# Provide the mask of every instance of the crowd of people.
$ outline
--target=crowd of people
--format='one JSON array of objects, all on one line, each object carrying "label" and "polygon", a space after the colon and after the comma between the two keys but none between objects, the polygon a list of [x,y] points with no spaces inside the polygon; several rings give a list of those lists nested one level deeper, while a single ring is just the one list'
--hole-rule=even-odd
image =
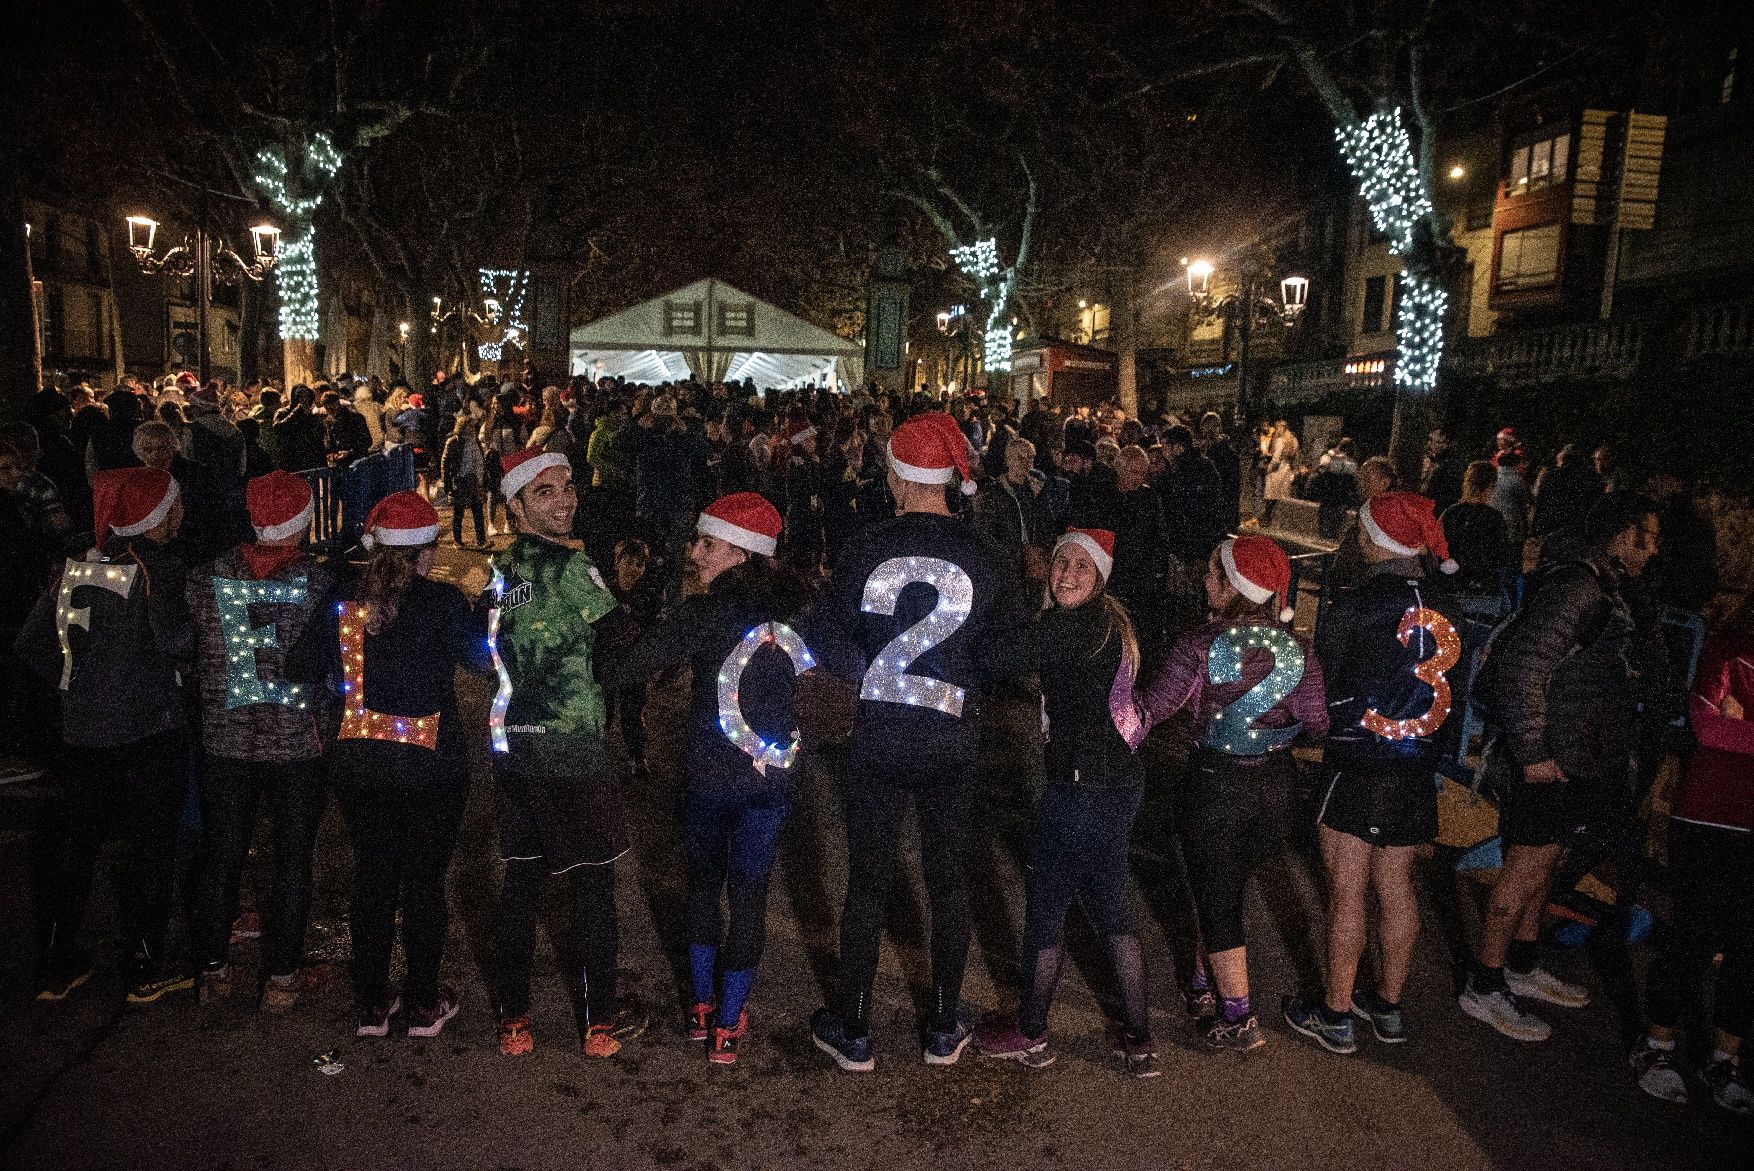
[{"label": "crowd of people", "polygon": [[[1533,1043],[1552,1031],[1530,1003],[1577,1008],[1591,995],[1540,963],[1547,905],[1570,860],[1621,834],[1672,715],[1689,703],[1693,735],[1668,842],[1673,920],[1650,971],[1648,1034],[1632,1058],[1641,1087],[1674,1101],[1701,1083],[1725,1109],[1754,1112],[1736,1052],[1754,1009],[1754,738],[1746,721],[1754,603],[1724,620],[1704,647],[1689,697],[1659,624],[1660,605],[1703,607],[1710,532],[1673,476],[1655,476],[1640,495],[1569,448],[1529,492],[1514,432],[1477,462],[1434,432],[1418,492],[1344,440],[1309,472],[1285,423],[1240,446],[1218,416],[1144,421],[1099,408],[738,386],[543,382],[529,369],[505,381],[439,375],[420,392],[378,382],[240,391],[182,376],[158,388],[40,393],[31,421],[0,427],[0,520],[8,555],[5,699],[16,752],[46,762],[68,798],[41,918],[39,999],[69,997],[95,970],[80,928],[100,845],[114,835],[130,843],[121,917],[127,1000],[142,1005],[193,989],[204,1003],[240,995],[233,944],[245,858],[265,799],[275,835],[259,1005],[290,1012],[321,984],[304,953],[316,832],[332,789],[353,845],[351,976],[360,1036],[438,1035],[461,996],[442,976],[448,872],[469,790],[468,745],[488,743],[503,864],[491,992],[502,1054],[533,1049],[531,973],[543,880],[566,883],[576,929],[578,1042],[587,1057],[609,1057],[646,1030],[649,1010],[619,989],[615,864],[631,844],[622,784],[646,769],[642,712],[649,681],[691,666],[682,790],[691,998],[677,1013],[714,1063],[734,1063],[747,1029],[779,836],[800,782],[799,677],[818,670],[856,693],[847,767],[839,996],[809,1020],[813,1042],[843,1070],[873,1069],[872,1000],[886,897],[910,808],[930,907],[930,995],[919,1041],[926,1064],[954,1064],[967,1049],[1037,1067],[1053,1061],[1048,1024],[1074,900],[1103,940],[1121,998],[1115,1052],[1133,1077],[1159,1073],[1127,851],[1151,766],[1139,750],[1155,725],[1173,723],[1192,749],[1174,778],[1175,836],[1201,938],[1181,1006],[1211,1047],[1243,1052],[1265,1044],[1250,983],[1242,896],[1254,867],[1302,815],[1293,748],[1320,749],[1315,820],[1328,900],[1323,988],[1279,1005],[1288,1027],[1336,1054],[1439,1029],[1401,1009],[1419,922],[1412,860],[1439,832],[1436,767],[1453,742],[1476,617],[1495,622],[1474,690],[1489,719],[1480,772],[1499,809],[1503,860],[1458,1007],[1506,1036]],[[960,996],[970,934],[966,863],[977,800],[983,701],[1040,693],[1045,783],[1032,815],[1019,1003],[977,1027]],[[1325,616],[1313,641],[1294,627],[1298,589],[1268,507],[1240,515],[1251,472],[1268,502],[1316,489],[1338,512]],[[375,497],[353,547],[311,548],[314,475],[392,453],[405,460],[413,482]],[[203,814],[186,961],[168,955],[180,815],[192,784]],[[491,587],[477,599],[433,576],[443,528],[491,552]],[[1718,953],[1713,1045],[1694,1084],[1675,1034]],[[485,728],[466,719],[455,693],[459,668],[496,687]],[[1364,965],[1370,892],[1380,909],[1377,970]],[[392,988],[391,957],[399,928],[407,975]],[[1524,573],[1524,534],[1540,542]]]}]

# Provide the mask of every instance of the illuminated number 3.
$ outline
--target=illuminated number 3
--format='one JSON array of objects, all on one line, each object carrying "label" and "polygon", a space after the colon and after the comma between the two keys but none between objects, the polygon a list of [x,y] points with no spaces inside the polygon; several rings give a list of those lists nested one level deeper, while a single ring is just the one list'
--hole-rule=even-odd
[{"label": "illuminated number 3", "polygon": [[1421,631],[1435,645],[1435,653],[1417,663],[1413,669],[1414,676],[1432,689],[1432,701],[1426,712],[1416,718],[1396,719],[1385,716],[1373,708],[1367,710],[1361,720],[1362,726],[1384,739],[1401,740],[1428,736],[1443,724],[1451,708],[1451,688],[1443,673],[1460,661],[1461,639],[1453,624],[1439,612],[1422,607],[1414,607],[1405,612],[1397,631],[1397,639],[1408,646],[1415,630]]},{"label": "illuminated number 3", "polygon": [[1294,636],[1278,627],[1253,626],[1233,627],[1214,638],[1207,655],[1207,674],[1210,685],[1237,683],[1243,678],[1243,657],[1250,648],[1267,649],[1273,656],[1273,667],[1262,680],[1216,714],[1208,725],[1205,744],[1234,755],[1256,755],[1288,743],[1302,731],[1299,723],[1276,729],[1257,728],[1254,722],[1290,695],[1304,675],[1304,652]]},{"label": "illuminated number 3", "polygon": [[912,556],[887,559],[875,568],[865,583],[861,605],[863,612],[893,616],[900,593],[911,583],[931,584],[938,594],[934,610],[890,641],[875,657],[864,676],[860,691],[860,699],[934,708],[960,718],[965,695],[964,689],[939,679],[905,673],[914,661],[953,634],[968,618],[972,610],[974,590],[971,578],[959,566],[939,558]]},{"label": "illuminated number 3", "polygon": [[751,757],[758,772],[764,775],[767,767],[789,768],[798,752],[799,737],[795,728],[787,745],[771,743],[760,736],[748,722],[741,709],[739,690],[744,671],[756,652],[763,646],[772,646],[785,653],[791,661],[794,674],[802,674],[815,666],[812,655],[799,635],[783,622],[769,622],[751,629],[727,658],[718,675],[717,688],[720,727],[730,741]]}]

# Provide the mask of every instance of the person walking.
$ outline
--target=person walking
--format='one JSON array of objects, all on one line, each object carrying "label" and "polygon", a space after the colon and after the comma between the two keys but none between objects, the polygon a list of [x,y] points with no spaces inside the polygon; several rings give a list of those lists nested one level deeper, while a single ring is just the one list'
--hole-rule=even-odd
[{"label": "person walking", "polygon": [[471,416],[465,409],[455,413],[452,431],[446,440],[440,459],[441,481],[451,507],[451,528],[454,543],[461,548],[464,510],[468,510],[473,522],[476,548],[489,548],[484,517],[486,490],[486,457]]},{"label": "person walking", "polygon": [[[355,854],[350,924],[358,1037],[385,1037],[404,1006],[409,1037],[437,1037],[459,1008],[459,994],[439,979],[448,922],[446,879],[469,790],[464,731],[456,700],[455,677],[458,668],[486,676],[492,670],[484,625],[457,586],[431,580],[438,533],[438,513],[415,491],[389,494],[369,512],[361,538],[369,557],[357,576],[338,585],[287,657],[289,681],[314,689],[338,680],[341,720],[327,761]],[[390,990],[390,962],[399,919],[406,974],[399,997]]]}]

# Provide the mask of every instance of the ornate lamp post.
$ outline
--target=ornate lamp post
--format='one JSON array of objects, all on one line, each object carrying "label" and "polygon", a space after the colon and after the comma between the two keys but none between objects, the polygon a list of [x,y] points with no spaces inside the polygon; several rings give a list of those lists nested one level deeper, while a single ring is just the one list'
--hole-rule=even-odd
[{"label": "ornate lamp post", "polygon": [[[276,265],[281,255],[281,230],[270,224],[259,224],[250,228],[252,259],[247,261],[225,241],[215,239],[202,223],[179,243],[160,255],[154,250],[159,222],[146,215],[125,216],[130,250],[145,275],[195,276],[195,301],[198,375],[204,384],[210,376],[209,311],[213,280],[260,282]],[[215,260],[224,262],[215,270]]]},{"label": "ornate lamp post", "polygon": [[1280,280],[1278,297],[1261,289],[1261,266],[1253,260],[1244,260],[1239,269],[1241,281],[1238,291],[1216,298],[1212,297],[1210,285],[1215,266],[1205,259],[1196,259],[1186,265],[1186,277],[1194,320],[1203,321],[1234,317],[1238,327],[1237,389],[1239,410],[1246,417],[1253,407],[1247,380],[1253,328],[1258,317],[1267,322],[1276,321],[1288,329],[1296,325],[1308,303],[1310,280],[1302,275],[1289,275]]}]

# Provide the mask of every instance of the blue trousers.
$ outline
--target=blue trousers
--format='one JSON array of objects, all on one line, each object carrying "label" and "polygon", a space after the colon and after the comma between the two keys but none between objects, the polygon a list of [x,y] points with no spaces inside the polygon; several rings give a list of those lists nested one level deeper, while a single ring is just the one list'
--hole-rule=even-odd
[{"label": "blue trousers", "polygon": [[[717,947],[724,940],[720,963],[724,971],[741,971],[757,967],[765,939],[765,919],[769,880],[776,854],[779,831],[789,810],[789,796],[781,792],[749,797],[691,790],[683,798],[682,818],[683,836],[689,871],[688,924],[690,944]],[[721,914],[721,902],[729,903],[730,921],[727,935]]]}]

